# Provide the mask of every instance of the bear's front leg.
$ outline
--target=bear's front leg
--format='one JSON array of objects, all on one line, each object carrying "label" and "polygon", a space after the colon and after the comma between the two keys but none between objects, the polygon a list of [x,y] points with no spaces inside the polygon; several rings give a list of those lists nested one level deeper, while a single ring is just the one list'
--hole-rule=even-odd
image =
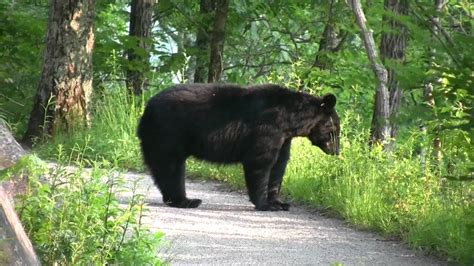
[{"label": "bear's front leg", "polygon": [[282,210],[281,206],[269,203],[268,198],[268,193],[270,174],[272,169],[276,162],[283,143],[283,138],[278,136],[271,135],[267,135],[255,139],[255,144],[247,154],[243,164],[246,184],[251,202],[255,205],[257,210],[266,211],[270,210],[273,211]]},{"label": "bear's front leg", "polygon": [[279,152],[278,158],[275,163],[271,170],[269,178],[268,191],[268,200],[269,204],[273,206],[273,208],[282,209],[280,210],[288,211],[290,207],[290,203],[286,203],[281,200],[280,195],[281,185],[285,171],[290,155],[291,139],[287,139],[283,144]]},{"label": "bear's front leg", "polygon": [[257,163],[248,163],[244,165],[244,172],[246,184],[250,200],[255,206],[257,210],[266,211],[270,210],[271,206],[268,202],[267,198],[268,182],[270,170],[271,166],[267,166]]}]

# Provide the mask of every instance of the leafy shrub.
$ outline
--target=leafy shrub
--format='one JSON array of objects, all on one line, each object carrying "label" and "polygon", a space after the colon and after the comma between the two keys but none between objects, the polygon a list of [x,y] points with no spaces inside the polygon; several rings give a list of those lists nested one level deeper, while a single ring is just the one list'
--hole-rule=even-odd
[{"label": "leafy shrub", "polygon": [[[28,235],[32,241],[35,249],[43,264],[48,265],[91,265],[117,264],[130,265],[162,265],[162,261],[155,255],[162,242],[162,233],[151,234],[149,230],[140,223],[144,210],[144,195],[137,193],[136,184],[130,189],[125,188],[123,179],[105,163],[92,162],[93,167],[87,171],[80,164],[79,168],[69,168],[59,165],[47,165],[32,155],[23,159],[17,166],[2,175],[23,174],[28,172],[29,180],[28,194],[20,196],[17,200],[17,211]],[[121,205],[114,194],[119,191],[127,191],[131,193],[131,200],[126,204]],[[59,148],[58,161],[63,162],[67,159]]]}]

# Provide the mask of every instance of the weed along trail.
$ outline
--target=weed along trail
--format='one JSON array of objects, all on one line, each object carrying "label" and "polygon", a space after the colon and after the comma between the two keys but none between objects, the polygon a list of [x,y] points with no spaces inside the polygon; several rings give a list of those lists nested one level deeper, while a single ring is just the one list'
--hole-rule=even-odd
[{"label": "weed along trail", "polygon": [[[397,241],[388,241],[373,233],[358,231],[349,227],[339,220],[327,218],[294,205],[289,212],[259,212],[254,210],[254,206],[247,200],[247,195],[230,191],[220,184],[207,181],[186,180],[187,193],[189,197],[203,199],[202,205],[196,209],[182,209],[166,207],[162,202],[161,196],[148,175],[127,173],[124,177],[130,185],[138,179],[138,192],[146,194],[148,209],[142,222],[154,231],[161,231],[165,233],[165,238],[168,242],[159,252],[163,258],[171,260],[171,265],[205,264],[220,265],[236,264],[293,265],[331,265],[339,262],[345,265],[442,265],[446,263],[410,250]],[[129,194],[118,194],[122,202],[131,199]]]}]

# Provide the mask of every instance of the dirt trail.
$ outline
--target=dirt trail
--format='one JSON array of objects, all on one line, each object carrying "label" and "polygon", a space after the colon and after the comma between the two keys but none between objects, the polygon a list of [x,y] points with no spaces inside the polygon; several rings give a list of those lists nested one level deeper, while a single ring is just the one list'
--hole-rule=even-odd
[{"label": "dirt trail", "polygon": [[[160,251],[162,257],[170,258],[172,265],[204,264],[221,265],[235,264],[282,265],[328,265],[336,263],[347,265],[442,265],[447,263],[413,252],[397,241],[385,241],[376,234],[358,231],[349,227],[339,220],[327,218],[299,207],[292,207],[289,212],[256,212],[245,194],[227,191],[219,183],[187,180],[187,193],[189,197],[202,199],[203,203],[198,209],[182,209],[170,208],[163,205],[159,191],[154,187],[150,178],[144,175],[126,174],[126,179],[131,181],[145,177],[139,184],[139,191],[144,192],[150,188],[146,201],[150,209],[143,221],[150,229],[164,231],[170,246]],[[120,200],[126,200],[130,195],[122,194]]]}]

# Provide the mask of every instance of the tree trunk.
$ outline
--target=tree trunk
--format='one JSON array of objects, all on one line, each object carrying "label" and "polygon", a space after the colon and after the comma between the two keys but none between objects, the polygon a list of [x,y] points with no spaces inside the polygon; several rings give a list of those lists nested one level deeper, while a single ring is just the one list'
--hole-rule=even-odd
[{"label": "tree trunk", "polygon": [[215,5],[214,0],[201,0],[200,3],[201,24],[198,25],[198,29],[196,37],[196,47],[198,51],[196,55],[196,64],[194,76],[194,83],[204,83],[207,79],[208,68],[209,62],[209,56],[210,32],[209,34],[211,23],[211,12],[215,9]]},{"label": "tree trunk", "polygon": [[220,81],[223,68],[223,56],[225,33],[225,26],[227,18],[227,13],[229,4],[229,0],[217,0],[216,5],[216,10],[214,19],[213,30],[211,39],[210,50],[210,59],[208,79],[208,83],[216,82]]},{"label": "tree trunk", "polygon": [[94,0],[49,0],[49,13],[48,28],[41,75],[34,104],[29,121],[27,131],[24,138],[25,143],[31,145],[33,138],[41,138],[48,134],[52,134],[59,129],[73,130],[77,126],[89,125],[90,117],[88,107],[92,90],[92,52],[94,41],[93,25],[94,9]]},{"label": "tree trunk", "polygon": [[367,28],[365,14],[364,14],[359,0],[347,0],[352,9],[356,19],[357,24],[361,31],[361,36],[363,40],[369,61],[376,77],[377,83],[375,97],[374,111],[373,114],[371,130],[371,137],[370,144],[379,143],[385,145],[387,139],[390,135],[389,118],[390,113],[389,104],[389,92],[387,88],[387,71],[380,61],[376,52],[374,40],[371,31]]},{"label": "tree trunk", "polygon": [[127,73],[127,85],[130,91],[137,95],[141,94],[143,90],[147,88],[148,84],[145,74],[149,69],[150,49],[152,42],[151,40],[153,8],[155,0],[131,0],[131,7],[129,29],[129,35],[133,42],[133,48],[128,50],[128,57],[129,65]]},{"label": "tree trunk", "polygon": [[327,69],[331,67],[332,63],[328,57],[328,53],[336,52],[340,49],[342,44],[345,40],[345,34],[341,39],[341,34],[336,31],[335,25],[334,12],[336,4],[334,0],[331,0],[329,4],[328,10],[327,21],[324,28],[319,44],[318,52],[316,56],[315,60],[312,66],[321,69]]},{"label": "tree trunk", "polygon": [[342,48],[346,38],[348,34],[344,33],[340,30],[338,31],[335,24],[335,10],[337,10],[337,3],[335,0],[331,0],[329,3],[327,15],[327,20],[325,24],[324,29],[319,42],[318,52],[316,54],[314,61],[311,66],[311,68],[306,71],[301,75],[300,80],[302,81],[299,87],[299,90],[303,91],[305,88],[313,86],[312,82],[308,78],[313,69],[316,68],[321,69],[319,70],[331,69],[333,63],[329,55],[329,54],[338,52]]},{"label": "tree trunk", "polygon": [[[438,29],[437,25],[439,25],[439,15],[444,4],[445,0],[434,0],[435,7],[435,11],[434,15],[431,20],[432,21],[431,26],[432,38],[434,42],[435,37],[438,33]],[[433,145],[433,154],[435,163],[439,164],[442,156],[441,149],[441,142],[438,130],[434,129],[433,136],[434,134]],[[435,106],[435,102],[433,92],[433,83],[430,81],[425,84],[424,89],[424,99],[427,105],[433,110]],[[428,49],[429,58],[429,62],[430,68],[434,66],[433,65],[435,50],[430,46]],[[426,154],[422,150],[422,160],[425,161]],[[426,131],[424,124],[422,127],[422,131]]]},{"label": "tree trunk", "polygon": [[188,59],[184,75],[185,77],[186,83],[193,83],[196,70],[196,55],[195,55],[191,53],[187,53],[187,51],[190,51],[194,46],[194,42],[193,38],[194,36],[188,32],[186,32],[182,35],[184,35],[183,39],[183,46],[184,50],[188,55]]},{"label": "tree trunk", "polygon": [[[405,49],[407,41],[407,28],[396,20],[390,16],[402,16],[408,14],[408,0],[384,0],[384,7],[385,11],[390,13],[389,17],[386,14],[383,18],[385,29],[382,33],[380,51],[382,61],[385,65],[390,60],[399,63],[403,63],[405,56]],[[388,75],[388,88],[390,95],[390,136],[392,140],[396,137],[398,126],[397,127],[400,105],[402,96],[402,92],[397,79],[395,69],[387,67]]]}]

